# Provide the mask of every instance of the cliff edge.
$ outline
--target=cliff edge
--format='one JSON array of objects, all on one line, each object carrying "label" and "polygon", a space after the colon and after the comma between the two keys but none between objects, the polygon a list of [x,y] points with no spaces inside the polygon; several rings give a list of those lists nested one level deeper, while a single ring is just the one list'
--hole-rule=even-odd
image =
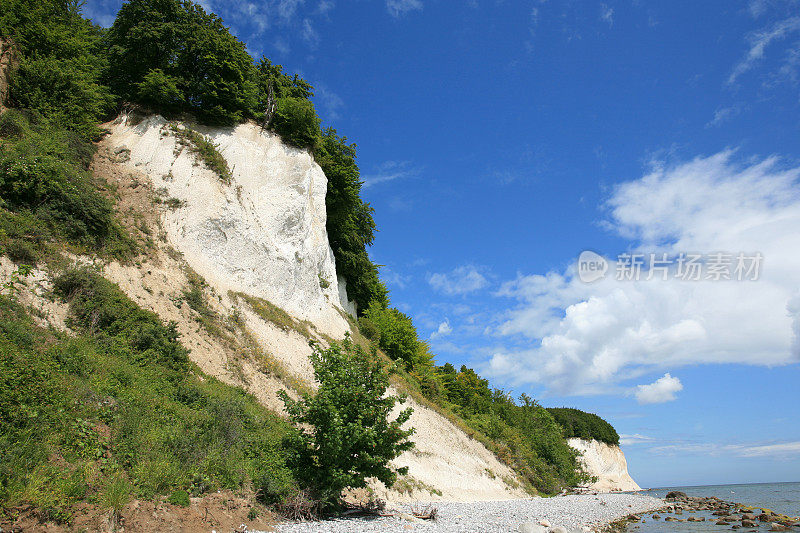
[{"label": "cliff edge", "polygon": [[597,481],[588,485],[587,487],[598,492],[627,491],[637,491],[642,490],[628,473],[626,457],[619,446],[614,446],[595,440],[586,440],[572,437],[568,442],[570,446],[582,453],[581,459],[588,474],[596,477]]}]

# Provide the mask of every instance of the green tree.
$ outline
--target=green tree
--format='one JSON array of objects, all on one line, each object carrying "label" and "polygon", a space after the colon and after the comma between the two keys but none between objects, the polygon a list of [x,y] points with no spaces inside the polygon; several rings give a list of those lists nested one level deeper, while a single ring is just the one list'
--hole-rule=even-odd
[{"label": "green tree", "polygon": [[313,149],[317,144],[320,136],[319,130],[320,122],[312,102],[306,99],[293,97],[286,97],[277,99],[277,107],[270,125],[282,138],[286,143],[302,148],[309,147]]},{"label": "green tree", "polygon": [[334,128],[328,128],[323,132],[315,153],[315,158],[323,170],[329,182],[326,198],[327,220],[327,227],[330,244],[336,258],[337,272],[343,276],[346,281],[348,296],[355,301],[360,314],[364,313],[372,301],[376,301],[385,307],[388,305],[387,289],[379,280],[377,267],[370,259],[365,249],[373,243],[376,226],[373,216],[373,209],[360,198],[362,184],[356,158],[356,145],[349,143],[346,137],[339,136]]},{"label": "green tree", "polygon": [[257,104],[257,89],[254,66],[243,42],[231,35],[218,16],[207,13],[198,5],[188,0],[130,0],[122,6],[108,34],[109,52],[109,80],[112,87],[123,99],[140,103],[163,112],[176,111],[171,105],[165,108],[161,99],[164,94],[141,89],[151,87],[147,78],[157,72],[176,87],[171,96],[182,96],[178,110],[192,113],[203,121],[215,124],[233,124],[250,116]]},{"label": "green tree", "polygon": [[289,463],[295,468],[297,477],[307,485],[326,511],[338,507],[343,489],[365,487],[368,478],[375,478],[389,486],[393,484],[398,473],[405,474],[405,469],[394,470],[388,463],[413,446],[409,439],[414,429],[403,429],[402,425],[409,420],[413,409],[407,407],[393,420],[388,419],[393,407],[404,400],[388,394],[388,373],[375,357],[369,357],[347,337],[340,345],[334,343],[328,350],[315,349],[312,358],[315,376],[320,385],[315,395],[305,394],[300,401],[293,401],[284,391],[281,396],[291,419],[299,428],[286,442],[292,453]]},{"label": "green tree", "polygon": [[101,131],[95,125],[113,110],[114,99],[108,88],[100,82],[107,65],[103,44],[103,30],[80,15],[81,2],[75,1],[0,0],[0,35],[14,41],[20,64],[11,75],[11,99],[16,106],[37,111],[58,126],[77,132],[86,139],[96,139]]}]

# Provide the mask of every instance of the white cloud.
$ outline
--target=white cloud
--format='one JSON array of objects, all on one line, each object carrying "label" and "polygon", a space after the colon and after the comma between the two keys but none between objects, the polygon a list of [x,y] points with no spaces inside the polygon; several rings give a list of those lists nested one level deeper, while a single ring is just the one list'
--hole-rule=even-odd
[{"label": "white cloud", "polygon": [[630,446],[640,444],[645,444],[656,440],[650,437],[636,433],[638,434],[620,434],[620,445],[625,446]]},{"label": "white cloud", "polygon": [[303,39],[310,48],[315,49],[319,45],[320,39],[319,35],[312,25],[310,19],[304,19],[302,25],[301,31],[301,35]]},{"label": "white cloud", "polygon": [[613,22],[614,9],[605,4],[601,4],[601,14],[600,16],[601,20],[608,23],[610,28],[613,26]]},{"label": "white cloud", "polygon": [[340,112],[344,105],[343,99],[337,94],[331,90],[325,85],[321,83],[314,83],[315,100],[318,101],[322,108],[324,113],[324,119],[332,121],[340,118]]},{"label": "white cloud", "polygon": [[800,441],[794,441],[796,442],[791,442],[776,444],[749,446],[745,446],[737,451],[738,455],[746,457],[768,457],[792,455],[800,455]]},{"label": "white cloud", "polygon": [[322,15],[326,15],[335,8],[335,2],[332,0],[320,0],[317,6],[316,13]]},{"label": "white cloud", "polygon": [[279,0],[277,4],[277,11],[280,16],[287,21],[293,18],[299,6],[303,4],[305,0]]},{"label": "white cloud", "polygon": [[386,0],[386,6],[388,11],[393,17],[398,18],[412,11],[423,9],[423,4],[421,0]]},{"label": "white cloud", "polygon": [[406,287],[408,282],[411,278],[410,276],[401,274],[387,267],[382,267],[380,271],[381,275],[381,279],[388,284],[397,288],[402,289]]},{"label": "white cloud", "polygon": [[363,188],[369,188],[377,184],[415,176],[419,174],[419,169],[412,167],[410,161],[386,161],[378,167],[378,169],[373,174],[362,175],[362,179],[364,183]]},{"label": "white cloud", "polygon": [[428,283],[435,289],[448,295],[461,295],[476,291],[485,287],[488,283],[485,277],[479,272],[475,266],[470,265],[466,265],[457,268],[448,273],[436,273],[428,275]]},{"label": "white cloud", "polygon": [[742,161],[732,150],[674,165],[658,164],[643,178],[617,186],[607,204],[609,229],[630,241],[630,249],[657,253],[702,252],[761,253],[765,259],[759,281],[684,281],[680,280],[616,281],[613,265],[605,279],[588,285],[577,278],[574,262],[562,272],[521,276],[503,284],[497,294],[518,300],[518,305],[504,313],[502,322],[495,330],[500,342],[482,368],[484,373],[515,385],[537,383],[561,394],[626,393],[625,382],[655,371],[665,372],[690,364],[736,363],[769,366],[800,362],[800,205],[800,167],[786,167],[775,157]]},{"label": "white cloud", "polygon": [[765,54],[765,50],[772,42],[800,29],[800,17],[792,17],[778,22],[769,29],[760,31],[753,34],[750,38],[750,49],[743,59],[737,64],[727,80],[729,84],[734,83],[738,77],[754,67],[756,63],[762,59]]},{"label": "white cloud", "polygon": [[706,125],[706,128],[708,128],[721,125],[734,117],[739,114],[740,110],[739,106],[728,106],[730,107],[719,108],[715,111],[714,116]]},{"label": "white cloud", "polygon": [[453,331],[448,319],[444,319],[446,320],[439,324],[438,329],[431,334],[430,338],[433,339],[439,338],[450,335]]},{"label": "white cloud", "polygon": [[641,404],[648,404],[663,403],[676,400],[676,393],[682,390],[683,386],[679,379],[667,373],[662,377],[650,384],[642,385],[638,385],[635,394],[637,401]]},{"label": "white cloud", "polygon": [[749,458],[769,457],[775,459],[784,459],[800,455],[800,441],[764,444],[730,444],[708,443],[677,443],[651,447],[648,452],[660,455],[684,455],[689,454],[703,456],[735,456]]}]

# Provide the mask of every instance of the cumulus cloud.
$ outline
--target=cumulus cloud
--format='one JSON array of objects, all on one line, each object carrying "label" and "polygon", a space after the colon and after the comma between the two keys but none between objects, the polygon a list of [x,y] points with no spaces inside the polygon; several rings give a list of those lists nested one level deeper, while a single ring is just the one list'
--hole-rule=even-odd
[{"label": "cumulus cloud", "polygon": [[497,295],[516,299],[517,305],[505,312],[496,332],[499,343],[481,369],[488,375],[515,385],[538,383],[559,394],[626,393],[625,382],[656,371],[665,372],[690,364],[735,363],[770,366],[800,362],[800,208],[800,167],[784,166],[777,157],[743,160],[730,150],[673,165],[659,164],[640,179],[617,186],[607,203],[607,228],[628,240],[630,249],[674,255],[684,252],[760,252],[764,259],[758,281],[684,281],[671,276],[666,280],[617,281],[613,266],[605,279],[590,284],[579,281],[574,262],[563,271],[521,276],[502,285]]},{"label": "cumulus cloud", "polygon": [[435,289],[448,295],[461,295],[473,292],[485,287],[488,283],[487,279],[472,265],[466,265],[457,268],[448,273],[437,273],[429,274],[427,279],[430,285]]},{"label": "cumulus cloud", "polygon": [[412,11],[423,9],[423,4],[421,0],[386,0],[386,6],[388,11],[393,17],[398,18]]},{"label": "cumulus cloud", "polygon": [[642,385],[638,385],[635,394],[637,401],[641,404],[650,404],[670,402],[676,400],[676,393],[682,390],[683,386],[679,379],[667,373],[662,377],[650,384]]},{"label": "cumulus cloud", "polygon": [[430,338],[434,339],[450,335],[453,331],[448,319],[444,319],[446,320],[439,324],[438,329],[431,334]]}]

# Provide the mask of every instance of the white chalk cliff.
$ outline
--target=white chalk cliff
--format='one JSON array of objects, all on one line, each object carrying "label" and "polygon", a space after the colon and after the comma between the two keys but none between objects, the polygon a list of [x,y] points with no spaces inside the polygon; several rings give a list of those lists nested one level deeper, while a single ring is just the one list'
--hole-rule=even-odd
[{"label": "white chalk cliff", "polygon": [[576,438],[568,439],[568,444],[582,454],[581,458],[586,472],[597,478],[596,482],[589,484],[588,488],[600,492],[623,491],[637,491],[641,489],[631,477],[628,472],[626,459],[620,447],[611,445],[595,440],[587,440]]},{"label": "white chalk cliff", "polygon": [[[115,166],[121,184],[120,194],[132,194],[131,184],[144,178],[152,189],[176,200],[161,214],[160,223],[169,245],[182,254],[182,260],[205,279],[216,297],[211,302],[223,317],[237,312],[260,347],[286,367],[292,375],[308,383],[313,380],[308,339],[264,320],[239,299],[228,295],[231,290],[266,299],[299,320],[309,321],[317,341],[342,338],[349,327],[343,313],[355,314],[342,280],[338,278],[326,230],[326,176],[307,151],[287,146],[275,135],[250,122],[230,128],[192,127],[217,145],[232,173],[231,183],[225,183],[186,149],[181,148],[168,122],[156,115],[137,122],[124,115],[106,126],[112,132],[103,142],[101,153],[122,154]],[[493,500],[526,496],[516,485],[516,475],[483,446],[438,413],[409,400],[414,412],[409,424],[416,428],[415,448],[398,458],[395,465],[410,467],[404,495],[377,487],[381,496],[390,500],[404,499]],[[184,281],[179,267],[170,266],[171,256],[162,254],[160,260],[137,265],[110,264],[104,273],[140,304],[155,311],[166,320],[175,320],[192,359],[203,371],[226,382],[243,386],[272,409],[282,409],[275,393],[284,385],[273,377],[265,377],[251,361],[226,354],[225,347],[187,318],[187,308],[162,294],[180,295]],[[162,295],[151,289],[157,283]]]}]

